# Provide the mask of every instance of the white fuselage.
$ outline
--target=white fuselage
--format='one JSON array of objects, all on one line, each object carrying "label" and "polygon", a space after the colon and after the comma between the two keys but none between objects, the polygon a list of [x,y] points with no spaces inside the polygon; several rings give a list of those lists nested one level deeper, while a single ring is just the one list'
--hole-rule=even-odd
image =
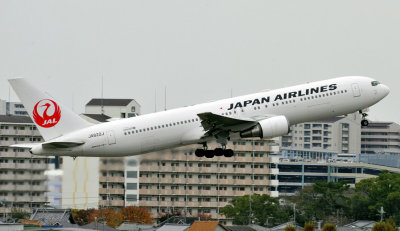
[{"label": "white fuselage", "polygon": [[67,134],[53,141],[84,141],[83,145],[68,149],[56,149],[46,150],[39,146],[33,148],[31,153],[41,155],[95,156],[122,156],[135,155],[158,150],[207,141],[202,138],[205,132],[202,126],[201,121],[197,114],[207,112],[238,119],[255,120],[259,117],[271,115],[283,115],[287,118],[291,125],[355,112],[370,107],[386,96],[390,90],[383,84],[372,86],[373,79],[365,77],[342,77],[263,92],[180,108],[95,125]]}]

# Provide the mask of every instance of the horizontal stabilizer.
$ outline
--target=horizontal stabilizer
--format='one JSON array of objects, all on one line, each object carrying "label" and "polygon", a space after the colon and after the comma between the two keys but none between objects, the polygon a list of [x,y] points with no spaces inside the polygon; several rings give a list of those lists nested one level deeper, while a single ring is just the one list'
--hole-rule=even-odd
[{"label": "horizontal stabilizer", "polygon": [[40,145],[40,143],[24,143],[22,144],[14,144],[9,146],[9,147],[22,148],[32,148],[38,145]]},{"label": "horizontal stabilizer", "polygon": [[45,148],[69,148],[79,146],[84,144],[86,142],[81,141],[73,142],[59,142],[55,141],[57,142],[48,142],[42,143],[42,147]]}]

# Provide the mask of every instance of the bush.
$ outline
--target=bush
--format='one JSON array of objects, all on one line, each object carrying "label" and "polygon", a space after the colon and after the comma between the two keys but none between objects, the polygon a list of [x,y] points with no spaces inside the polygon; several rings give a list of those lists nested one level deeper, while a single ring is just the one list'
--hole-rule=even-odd
[{"label": "bush", "polygon": [[290,225],[288,225],[285,227],[285,231],[296,231],[296,226]]},{"label": "bush", "polygon": [[330,223],[327,223],[323,226],[322,231],[337,231],[337,230],[335,225]]},{"label": "bush", "polygon": [[375,223],[373,227],[372,226],[372,231],[386,231],[386,224],[383,222],[379,222]]},{"label": "bush", "polygon": [[303,231],[315,231],[315,227],[314,223],[310,222],[306,222],[302,230]]}]

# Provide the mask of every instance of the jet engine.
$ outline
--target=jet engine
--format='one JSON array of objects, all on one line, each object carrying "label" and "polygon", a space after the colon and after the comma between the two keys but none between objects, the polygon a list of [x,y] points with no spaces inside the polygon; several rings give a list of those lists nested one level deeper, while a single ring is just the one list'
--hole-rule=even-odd
[{"label": "jet engine", "polygon": [[239,134],[243,138],[253,137],[268,138],[285,135],[289,132],[290,126],[289,122],[285,116],[275,116],[270,118],[259,121],[258,124],[250,129],[244,131]]}]

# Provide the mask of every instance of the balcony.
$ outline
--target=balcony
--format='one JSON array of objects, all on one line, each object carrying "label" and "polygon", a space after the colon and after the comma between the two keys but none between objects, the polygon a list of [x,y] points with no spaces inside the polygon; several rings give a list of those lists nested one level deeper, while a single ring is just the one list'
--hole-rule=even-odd
[{"label": "balcony", "polygon": [[15,164],[13,163],[0,163],[0,168],[5,169],[15,169]]},{"label": "balcony", "polygon": [[145,189],[141,188],[143,189],[139,189],[139,195],[157,195],[159,194],[159,190],[157,189]]},{"label": "balcony", "polygon": [[110,182],[119,183],[123,183],[125,182],[125,178],[123,177],[114,177],[110,176],[108,177],[104,176],[100,176],[99,178],[99,182]]},{"label": "balcony", "polygon": [[184,207],[185,206],[185,202],[183,201],[173,201],[172,204],[174,207]]},{"label": "balcony", "polygon": [[160,179],[161,182],[161,178],[149,177],[141,177],[139,178],[139,182],[140,184],[144,183],[153,184],[158,184]]},{"label": "balcony", "polygon": [[234,185],[234,180],[232,179],[220,179],[220,180],[219,184],[222,185]]},{"label": "balcony", "polygon": [[279,180],[270,180],[270,186],[278,186],[279,184]]},{"label": "balcony", "polygon": [[31,191],[40,191],[42,192],[47,191],[47,187],[44,185],[34,185],[31,187]]},{"label": "balcony", "polygon": [[252,172],[251,168],[235,168],[235,171],[233,172],[238,173],[242,173],[251,174]]},{"label": "balcony", "polygon": [[15,191],[30,191],[31,187],[30,185],[15,185],[14,187]]},{"label": "balcony", "polygon": [[154,207],[158,206],[158,201],[150,201],[140,200],[139,202],[139,206],[142,207],[142,206],[147,207]]},{"label": "balcony", "polygon": [[186,190],[182,189],[178,189],[176,190],[172,190],[172,195],[186,195]]},{"label": "balcony", "polygon": [[[112,206],[123,207],[124,205],[124,200],[109,200],[111,201],[103,200],[99,200],[99,205],[104,206],[108,206],[108,205]],[[109,201],[109,205],[108,203]]]},{"label": "balcony", "polygon": [[188,195],[200,195],[200,191],[198,190],[189,190],[188,193]]},{"label": "balcony", "polygon": [[107,188],[99,188],[99,194],[114,194],[123,195],[125,194],[125,190],[122,188],[109,188],[107,191]]},{"label": "balcony", "polygon": [[185,184],[186,182],[186,178],[174,178],[174,183],[177,184]]},{"label": "balcony", "polygon": [[234,196],[234,191],[230,190],[220,190],[219,193],[220,196]]},{"label": "balcony", "polygon": [[200,194],[198,195],[205,196],[217,196],[218,192],[217,190],[200,190]]},{"label": "balcony", "polygon": [[204,179],[200,178],[199,181],[200,184],[212,184],[212,181],[215,185],[216,181],[217,180],[208,179]]},{"label": "balcony", "polygon": [[31,201],[31,197],[29,196],[16,196],[15,199],[14,203],[15,202],[29,202]]},{"label": "balcony", "polygon": [[199,202],[189,201],[187,204],[188,207],[198,207],[199,206]]},{"label": "balcony", "polygon": [[252,180],[248,179],[240,180],[242,179],[236,179],[235,181],[235,185],[252,185]]},{"label": "balcony", "polygon": [[270,170],[269,174],[274,175],[278,175],[279,173],[279,169],[277,168],[272,168],[268,169]]},{"label": "balcony", "polygon": [[265,180],[267,179],[263,180],[254,180],[254,185],[261,186],[269,185],[269,180]]},{"label": "balcony", "polygon": [[253,162],[253,158],[250,156],[240,157],[242,156],[236,156],[234,160],[234,161],[241,162],[245,162],[249,163]]},{"label": "balcony", "polygon": [[159,170],[159,166],[150,165],[152,166],[144,165],[140,165],[140,172],[158,172]]},{"label": "balcony", "polygon": [[160,189],[160,194],[163,195],[167,195],[165,196],[169,195],[167,196],[172,195],[172,190],[170,189]]},{"label": "balcony", "polygon": [[267,168],[255,168],[254,170],[254,174],[269,174],[269,169]]},{"label": "balcony", "polygon": [[172,184],[173,183],[173,179],[171,178],[160,178],[160,181],[158,181],[162,184]]},{"label": "balcony", "polygon": [[6,174],[1,176],[1,180],[14,180],[17,176],[13,174]]},{"label": "balcony", "polygon": [[251,194],[251,192],[244,190],[246,191],[234,191],[234,195],[237,196],[242,196]]},{"label": "balcony", "polygon": [[124,165],[123,163],[119,164],[101,164],[99,167],[100,170],[103,171],[124,171],[125,166]]}]

